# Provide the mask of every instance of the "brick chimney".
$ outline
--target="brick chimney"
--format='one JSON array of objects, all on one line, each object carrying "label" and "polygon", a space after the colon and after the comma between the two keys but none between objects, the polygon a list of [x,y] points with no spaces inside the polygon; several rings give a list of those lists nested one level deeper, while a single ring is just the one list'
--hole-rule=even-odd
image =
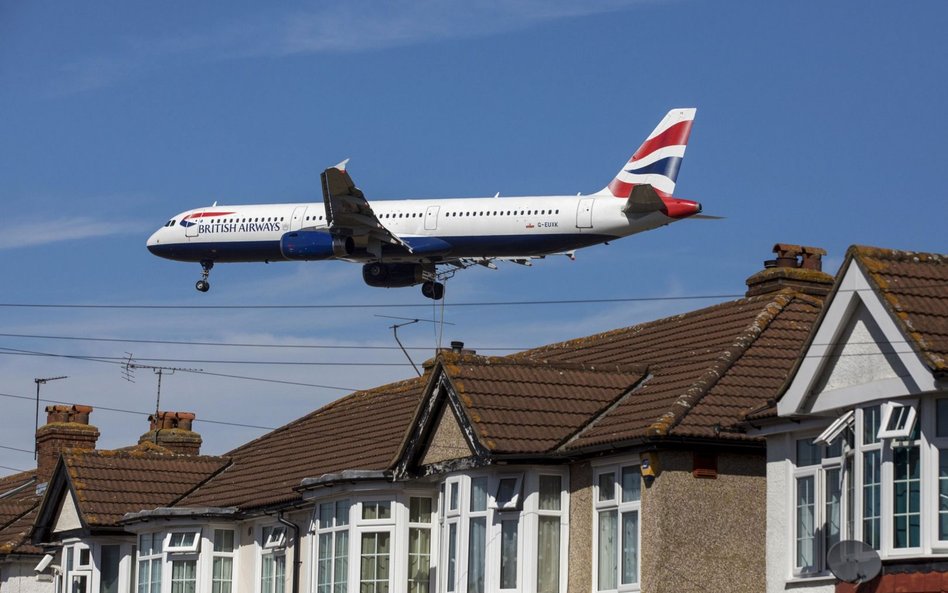
[{"label": "brick chimney", "polygon": [[202,442],[201,435],[191,430],[195,414],[186,412],[160,411],[148,417],[151,425],[149,431],[142,435],[139,440],[139,444],[147,442],[156,444],[172,451],[177,454],[186,455],[199,455]]},{"label": "brick chimney", "polygon": [[785,288],[791,288],[802,293],[823,297],[831,291],[834,281],[832,276],[822,271],[822,257],[827,252],[822,248],[779,243],[772,247],[777,259],[764,261],[765,269],[749,277],[746,281],[748,289],[745,295],[749,297],[773,293]]},{"label": "brick chimney", "polygon": [[36,430],[36,445],[38,461],[37,472],[37,483],[47,483],[51,477],[61,452],[66,448],[87,449],[94,449],[100,433],[96,427],[89,424],[89,415],[93,410],[92,406],[76,405],[52,405],[46,407],[47,423]]}]

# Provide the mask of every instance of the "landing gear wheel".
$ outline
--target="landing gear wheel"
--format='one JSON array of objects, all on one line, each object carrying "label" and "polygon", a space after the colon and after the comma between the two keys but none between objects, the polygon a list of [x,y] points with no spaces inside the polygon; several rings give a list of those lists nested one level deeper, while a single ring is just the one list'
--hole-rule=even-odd
[{"label": "landing gear wheel", "polygon": [[438,282],[427,281],[422,284],[422,294],[426,297],[433,300],[439,300],[443,299],[445,287],[442,283]]},{"label": "landing gear wheel", "polygon": [[199,292],[206,292],[209,290],[210,286],[208,279],[210,271],[213,268],[214,262],[210,260],[205,260],[200,262],[202,267],[202,278],[196,282],[195,287]]}]

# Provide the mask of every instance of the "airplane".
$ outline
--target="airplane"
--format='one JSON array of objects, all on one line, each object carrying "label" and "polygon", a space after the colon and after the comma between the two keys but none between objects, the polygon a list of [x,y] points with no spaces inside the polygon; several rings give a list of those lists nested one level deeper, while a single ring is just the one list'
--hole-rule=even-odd
[{"label": "airplane", "polygon": [[368,286],[394,288],[421,284],[424,297],[440,301],[444,295],[444,280],[459,270],[478,264],[495,269],[494,261],[508,261],[525,265],[549,255],[562,254],[574,259],[575,250],[660,227],[690,217],[704,218],[701,203],[672,196],[695,116],[695,108],[671,109],[606,187],[589,195],[431,199],[385,200],[369,204],[362,191],[355,186],[346,168],[349,159],[321,173],[323,203],[294,203],[204,207],[185,211],[171,218],[148,238],[147,248],[153,254],[167,259],[200,263],[203,277],[195,283],[197,291],[208,292],[210,271],[216,263],[339,260],[361,263],[364,281]]}]

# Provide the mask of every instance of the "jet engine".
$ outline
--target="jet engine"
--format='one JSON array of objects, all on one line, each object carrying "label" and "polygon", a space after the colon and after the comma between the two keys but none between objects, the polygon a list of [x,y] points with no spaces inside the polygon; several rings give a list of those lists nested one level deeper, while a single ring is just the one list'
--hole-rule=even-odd
[{"label": "jet engine", "polygon": [[282,255],[288,260],[322,260],[334,257],[345,257],[351,255],[354,250],[353,238],[345,236],[338,236],[322,231],[306,231],[302,230],[287,232],[281,237],[280,248]]},{"label": "jet engine", "polygon": [[394,288],[411,286],[423,282],[423,265],[411,263],[388,263],[374,262],[363,265],[363,278],[366,284],[373,287]]}]

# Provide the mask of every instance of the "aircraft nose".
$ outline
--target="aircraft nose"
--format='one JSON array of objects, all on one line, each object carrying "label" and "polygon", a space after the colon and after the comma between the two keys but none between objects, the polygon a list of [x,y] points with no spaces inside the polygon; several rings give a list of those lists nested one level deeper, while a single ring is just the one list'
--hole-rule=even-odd
[{"label": "aircraft nose", "polygon": [[146,243],[146,246],[150,252],[157,255],[160,243],[160,237],[162,229],[159,229],[152,234],[148,239]]}]

